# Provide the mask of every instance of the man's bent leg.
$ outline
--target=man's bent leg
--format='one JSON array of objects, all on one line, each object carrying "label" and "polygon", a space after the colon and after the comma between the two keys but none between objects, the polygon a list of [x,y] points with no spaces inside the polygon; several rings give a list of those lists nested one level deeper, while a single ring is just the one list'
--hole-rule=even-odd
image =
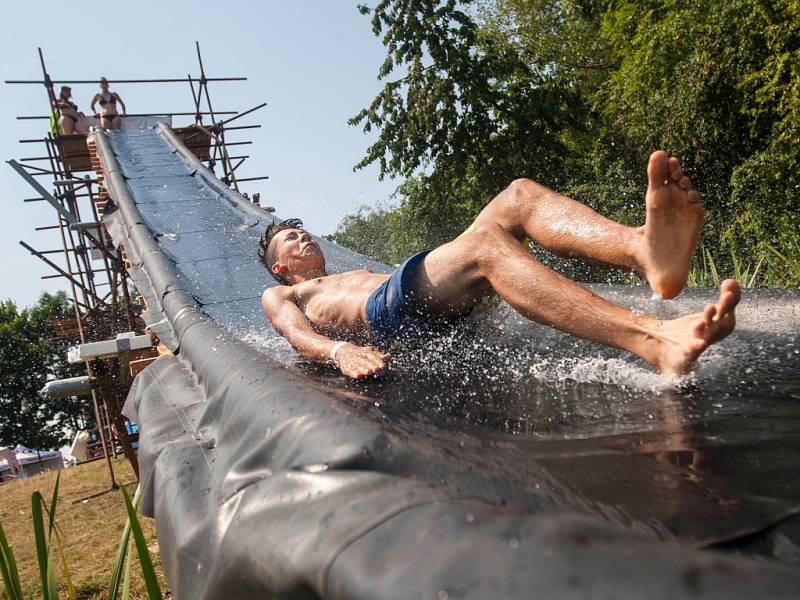
[{"label": "man's bent leg", "polygon": [[476,219],[475,226],[496,223],[516,238],[531,237],[545,249],[566,256],[584,258],[632,271],[646,279],[654,291],[667,298],[673,297],[681,291],[688,275],[690,261],[696,245],[703,213],[697,192],[691,189],[691,182],[683,174],[678,161],[659,151],[651,155],[648,167],[649,184],[646,200],[647,217],[644,227],[628,227],[607,219],[584,205],[528,180],[517,180],[493,200]]},{"label": "man's bent leg", "polygon": [[517,240],[496,223],[477,227],[475,232],[436,249],[426,256],[414,287],[433,314],[457,313],[475,301],[490,286],[513,307],[527,318],[582,338],[630,351],[648,362],[662,372],[684,373],[707,346],[727,336],[733,329],[735,322],[733,311],[740,298],[740,290],[734,281],[723,283],[718,304],[707,306],[704,312],[670,321],[660,321],[647,315],[637,315],[604,299],[570,280],[555,273],[534,259],[521,248]]}]

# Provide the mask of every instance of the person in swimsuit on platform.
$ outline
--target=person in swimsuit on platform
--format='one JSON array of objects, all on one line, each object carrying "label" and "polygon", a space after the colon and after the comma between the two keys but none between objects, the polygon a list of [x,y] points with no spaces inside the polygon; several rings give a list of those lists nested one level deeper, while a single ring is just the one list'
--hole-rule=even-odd
[{"label": "person in swimsuit on platform", "polygon": [[466,234],[433,250],[410,257],[391,275],[359,270],[329,276],[320,247],[296,219],[270,225],[260,241],[259,255],[264,265],[282,285],[269,288],[262,295],[263,314],[301,356],[311,360],[336,364],[345,376],[358,378],[382,372],[391,356],[383,350],[394,340],[403,341],[410,332],[434,330],[469,313],[478,301],[493,290],[526,318],[589,340],[630,351],[651,364],[659,373],[686,374],[706,347],[728,336],[735,327],[735,308],[742,294],[734,279],[722,282],[717,303],[707,305],[702,312],[670,320],[661,320],[615,305],[537,262],[519,243],[528,237],[549,251],[619,267],[645,278],[653,292],[667,299],[678,295],[686,283],[704,212],[700,199],[676,159],[659,150],[649,157],[645,225],[631,228],[606,219],[588,207],[524,178],[513,182],[484,208]]},{"label": "person in swimsuit on platform", "polygon": [[81,133],[86,133],[81,123],[81,118],[84,117],[84,113],[80,112],[76,104],[71,101],[71,87],[62,85],[59,96],[56,100],[56,108],[59,114],[59,123],[62,133],[66,135],[70,135],[76,132]]},{"label": "person in swimsuit on platform", "polygon": [[100,126],[104,129],[121,129],[122,119],[117,109],[117,103],[119,103],[122,109],[122,114],[126,115],[126,107],[120,96],[115,92],[109,91],[109,84],[106,78],[102,77],[100,81],[101,92],[95,95],[92,100],[90,106],[92,111],[96,111],[95,106],[98,102],[100,106],[99,120],[100,118]]}]

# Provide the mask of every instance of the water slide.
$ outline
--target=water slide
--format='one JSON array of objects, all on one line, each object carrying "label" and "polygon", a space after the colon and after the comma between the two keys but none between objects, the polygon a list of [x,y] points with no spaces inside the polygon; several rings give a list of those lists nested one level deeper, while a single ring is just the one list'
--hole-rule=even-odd
[{"label": "water slide", "polygon": [[[302,362],[264,320],[258,302],[264,287],[274,284],[255,255],[259,236],[274,217],[225,186],[162,124],[150,130],[93,133],[110,198],[102,217],[115,243],[124,247],[132,279],[147,303],[142,317],[174,354],[159,358],[135,379],[124,413],[140,424],[141,512],[156,519],[161,557],[173,595],[178,599],[323,598],[797,598],[800,591],[800,339],[800,295],[768,290],[748,292],[741,306],[738,333],[704,355],[698,373],[676,386],[625,353],[577,340],[524,320],[504,305],[476,313],[453,334],[395,356],[387,373],[372,381],[349,382],[329,368]],[[713,290],[689,290],[674,302],[654,301],[643,287],[592,286],[597,293],[629,307],[668,317],[694,310],[713,297]],[[358,268],[386,271],[390,268],[318,237],[332,273]]]}]

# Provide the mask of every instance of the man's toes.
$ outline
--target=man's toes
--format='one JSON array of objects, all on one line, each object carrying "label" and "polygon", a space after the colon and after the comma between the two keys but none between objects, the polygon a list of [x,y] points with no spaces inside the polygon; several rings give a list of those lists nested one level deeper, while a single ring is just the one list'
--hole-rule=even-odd
[{"label": "man's toes", "polygon": [[679,187],[684,190],[689,190],[691,186],[691,183],[689,178],[685,176],[682,176],[678,182]]},{"label": "man's toes", "polygon": [[731,313],[735,307],[737,303],[737,301],[734,294],[728,292],[722,294],[718,303],[717,313],[721,316]]},{"label": "man's toes", "polygon": [[693,326],[692,330],[696,337],[701,337],[705,331],[707,327],[707,323],[704,319],[700,319]]},{"label": "man's toes", "polygon": [[700,198],[699,194],[695,189],[690,189],[687,195],[687,199],[690,204],[695,204],[700,206]]},{"label": "man's toes", "polygon": [[726,279],[721,283],[720,290],[720,301],[719,299],[720,310],[730,311],[737,305],[741,298],[741,289],[737,281],[733,279]]},{"label": "man's toes", "polygon": [[741,289],[738,283],[735,279],[726,279],[721,283],[720,288],[722,293],[729,292],[733,295],[737,302],[741,295]]},{"label": "man's toes", "polygon": [[647,172],[650,185],[654,187],[663,185],[664,182],[668,180],[670,172],[668,162],[668,155],[659,149],[651,154],[648,164]]},{"label": "man's toes", "polygon": [[683,171],[679,168],[678,169],[671,171],[671,177],[674,181],[679,182],[684,176],[684,175]]},{"label": "man's toes", "polygon": [[680,164],[679,160],[675,157],[669,157],[668,162],[668,166],[670,173],[673,173],[680,170]]},{"label": "man's toes", "polygon": [[703,312],[704,321],[709,324],[713,320],[717,313],[717,307],[713,305],[707,305]]}]

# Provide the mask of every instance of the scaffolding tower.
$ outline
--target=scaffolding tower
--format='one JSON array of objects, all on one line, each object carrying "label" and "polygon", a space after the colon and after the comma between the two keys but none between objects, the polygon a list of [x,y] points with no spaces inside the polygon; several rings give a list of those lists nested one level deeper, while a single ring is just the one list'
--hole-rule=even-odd
[{"label": "scaffolding tower", "polygon": [[[54,319],[51,324],[57,337],[82,345],[114,338],[121,333],[148,334],[153,338],[153,345],[147,349],[128,350],[110,358],[85,362],[94,417],[99,436],[98,455],[105,458],[112,488],[117,486],[111,458],[124,451],[138,478],[138,463],[134,447],[136,435],[121,414],[121,407],[134,376],[167,349],[149,332],[144,331],[144,322],[139,318],[144,302],[129,281],[124,248],[115,248],[103,224],[102,216],[109,194],[103,184],[104,173],[93,142],[82,133],[64,134],[59,126],[55,85],[96,83],[96,80],[55,80],[48,74],[42,49],[38,48],[43,79],[31,80],[5,80],[6,84],[43,86],[47,95],[47,115],[17,115],[17,119],[55,123],[43,137],[18,140],[41,150],[34,155],[7,162],[38,193],[23,202],[48,202],[54,210],[55,222],[36,227],[36,231],[52,231],[55,248],[40,250],[20,240],[23,247],[55,271],[42,279],[60,278],[65,279],[74,310],[74,317]],[[218,174],[221,181],[239,192],[239,183],[268,179],[268,176],[238,177],[237,171],[250,155],[231,155],[230,147],[253,144],[250,140],[228,141],[226,132],[261,128],[260,124],[230,124],[264,107],[266,102],[242,111],[221,111],[213,109],[209,87],[210,83],[246,81],[246,77],[207,77],[198,42],[195,42],[200,75],[179,78],[129,79],[108,79],[109,83],[189,84],[194,111],[127,114],[119,117],[164,119],[176,117],[193,117],[193,123],[172,130],[192,152]],[[259,194],[253,194],[253,201],[259,203]]]}]

